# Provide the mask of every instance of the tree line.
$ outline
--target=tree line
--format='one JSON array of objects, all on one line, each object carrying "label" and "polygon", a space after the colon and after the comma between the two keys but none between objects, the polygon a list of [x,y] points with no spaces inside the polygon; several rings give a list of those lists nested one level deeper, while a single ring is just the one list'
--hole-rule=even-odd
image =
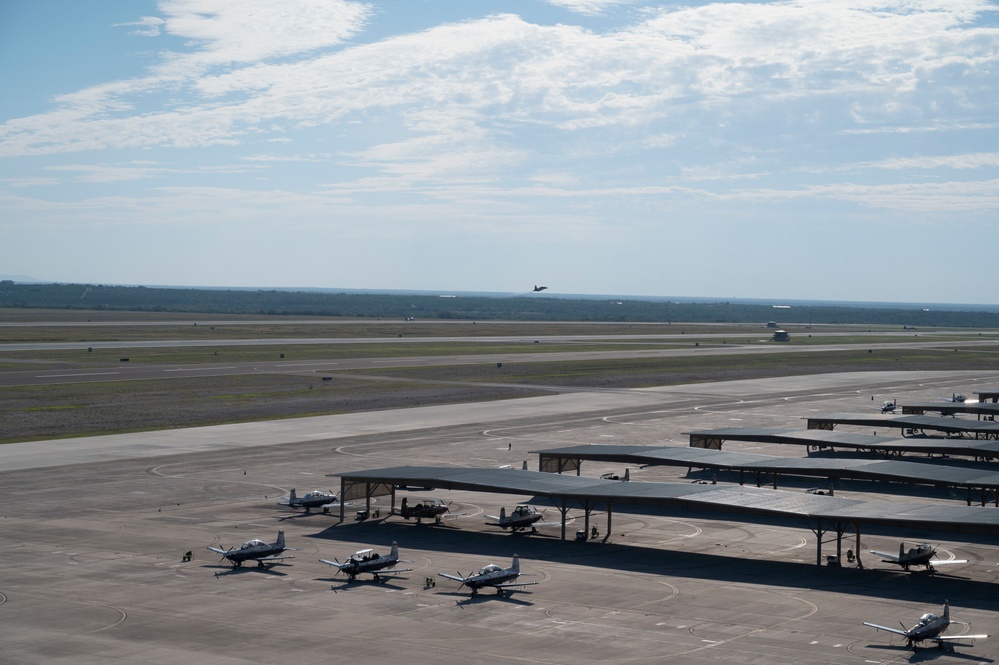
[{"label": "tree line", "polygon": [[839,305],[798,307],[776,310],[769,305],[722,302],[667,302],[663,301],[578,298],[551,296],[446,296],[402,294],[342,293],[314,291],[180,288],[75,284],[28,284],[0,280],[0,307],[120,311],[345,317],[493,320],[605,322],[643,322],[764,323],[775,318],[777,312],[785,323],[892,325],[915,327],[954,327],[999,328],[999,313],[985,311],[937,310],[843,306]]}]

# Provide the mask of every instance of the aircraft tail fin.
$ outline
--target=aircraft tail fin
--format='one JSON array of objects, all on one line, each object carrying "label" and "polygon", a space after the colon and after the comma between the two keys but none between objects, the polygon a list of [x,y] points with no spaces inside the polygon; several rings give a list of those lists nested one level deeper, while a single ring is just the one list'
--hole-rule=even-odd
[{"label": "aircraft tail fin", "polygon": [[942,617],[945,622],[950,621],[949,611],[950,609],[949,600],[945,600],[944,605],[944,609]]},{"label": "aircraft tail fin", "polygon": [[390,556],[397,559],[398,557],[398,545],[396,541],[393,541],[391,547]]},{"label": "aircraft tail fin", "polygon": [[505,507],[501,507],[500,513],[499,517],[501,522],[505,520],[506,516]]},{"label": "aircraft tail fin", "polygon": [[296,489],[292,488],[290,491],[289,500],[289,504],[294,505],[297,501]]},{"label": "aircraft tail fin", "polygon": [[276,544],[278,548],[285,548],[285,535],[283,529],[278,532],[277,542]]},{"label": "aircraft tail fin", "polygon": [[520,570],[519,561],[520,563],[519,556],[520,555],[514,554],[512,559],[511,570],[515,573],[519,573]]},{"label": "aircraft tail fin", "polygon": [[900,542],[899,553],[899,560],[901,561],[903,558],[905,554],[905,544],[903,541],[901,544]]}]

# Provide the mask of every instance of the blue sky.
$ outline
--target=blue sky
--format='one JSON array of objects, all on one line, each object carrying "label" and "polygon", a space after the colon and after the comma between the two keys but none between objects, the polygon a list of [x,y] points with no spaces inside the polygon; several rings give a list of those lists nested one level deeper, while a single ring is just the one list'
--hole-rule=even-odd
[{"label": "blue sky", "polygon": [[805,0],[663,4],[623,0],[473,1],[205,0],[113,1],[0,2],[0,275],[111,284],[307,287],[522,292],[543,283],[556,293],[976,303],[998,304],[996,256],[999,241],[999,4],[977,0]]}]

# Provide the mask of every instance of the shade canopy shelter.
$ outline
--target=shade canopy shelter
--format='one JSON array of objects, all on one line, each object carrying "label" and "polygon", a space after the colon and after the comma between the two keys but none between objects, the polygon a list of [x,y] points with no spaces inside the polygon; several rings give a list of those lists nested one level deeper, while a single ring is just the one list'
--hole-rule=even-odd
[{"label": "shade canopy shelter", "polygon": [[440,489],[547,497],[560,507],[562,518],[562,539],[565,540],[566,516],[570,506],[582,506],[588,517],[590,511],[599,506],[605,507],[608,515],[607,535],[611,533],[612,506],[631,505],[695,511],[718,511],[744,515],[749,519],[769,517],[798,518],[805,521],[817,536],[816,564],[822,564],[822,545],[827,534],[834,533],[838,557],[841,553],[842,535],[852,525],[857,533],[857,554],[862,525],[876,525],[995,536],[999,534],[999,512],[980,508],[912,502],[874,501],[732,485],[701,485],[666,483],[627,482],[511,469],[442,467],[438,466],[401,466],[334,474],[341,478],[341,495],[344,501],[364,499],[369,507],[372,497],[390,495],[394,509],[396,487],[412,485]]},{"label": "shade canopy shelter", "polygon": [[971,457],[975,459],[988,460],[999,458],[999,440],[966,439],[962,437],[938,438],[923,436],[891,437],[817,429],[797,430],[774,428],[756,428],[730,427],[687,432],[690,447],[720,450],[725,441],[740,441],[805,446],[808,452],[828,450],[843,449],[866,453],[876,453],[895,457],[909,453]]},{"label": "shade canopy shelter", "polygon": [[964,420],[952,417],[934,417],[922,415],[905,415],[901,416],[869,414],[834,413],[807,417],[807,429],[835,430],[836,425],[847,425],[902,430],[902,436],[920,434],[926,431],[934,431],[943,433],[949,436],[974,436],[974,438],[999,439],[999,424],[991,421]]},{"label": "shade canopy shelter", "polygon": [[741,452],[732,452],[692,447],[589,444],[538,451],[541,471],[560,473],[574,471],[579,474],[583,460],[652,466],[659,465],[694,468],[736,473],[741,486],[747,475],[753,479],[758,487],[768,482],[776,490],[781,475],[813,477],[829,480],[856,479],[954,488],[964,491],[968,506],[977,501],[984,505],[991,499],[999,506],[999,464],[946,464],[936,460],[915,461],[875,460],[864,458],[792,458]]}]

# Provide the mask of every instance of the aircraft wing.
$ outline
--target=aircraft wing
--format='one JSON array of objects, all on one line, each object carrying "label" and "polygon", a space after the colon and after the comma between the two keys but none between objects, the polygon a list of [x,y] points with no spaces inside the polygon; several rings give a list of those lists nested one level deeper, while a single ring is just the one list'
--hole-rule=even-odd
[{"label": "aircraft wing", "polygon": [[451,580],[458,581],[462,583],[466,583],[470,578],[465,578],[458,576],[440,572],[438,575]]},{"label": "aircraft wing", "polygon": [[538,585],[540,582],[512,582],[506,583],[492,585],[488,585],[496,588],[506,588],[521,587],[531,585]]},{"label": "aircraft wing", "polygon": [[899,557],[895,554],[884,552],[872,550],[869,553],[877,555],[883,558],[884,560],[892,562],[899,562]]},{"label": "aircraft wing", "polygon": [[319,561],[342,570],[346,564],[341,564],[337,562],[323,559],[320,559]]},{"label": "aircraft wing", "polygon": [[296,557],[289,555],[272,555],[274,556],[260,557],[262,558],[252,559],[252,560],[264,563],[269,562],[277,561],[294,558]]},{"label": "aircraft wing", "polygon": [[376,571],[366,571],[380,576],[397,574],[401,573],[410,572],[414,569],[398,569],[393,567]]},{"label": "aircraft wing", "polygon": [[939,636],[932,638],[933,641],[940,642],[950,642],[960,640],[966,640],[985,639],[989,637],[988,633],[978,635],[965,635],[943,636]]},{"label": "aircraft wing", "polygon": [[895,628],[883,626],[874,623],[864,622],[864,626],[872,627],[879,630],[883,630],[892,633],[908,637],[908,632],[906,631]]},{"label": "aircraft wing", "polygon": [[968,560],[960,560],[953,559],[949,560],[931,560],[928,564],[934,567],[943,565],[958,564],[963,564],[968,563]]},{"label": "aircraft wing", "polygon": [[230,553],[230,551],[224,550],[220,548],[216,547],[207,547],[208,550],[224,555],[226,555]]},{"label": "aircraft wing", "polygon": [[[486,515],[485,517],[490,520],[493,520],[493,522],[496,523],[491,525],[497,526],[500,526],[501,519],[499,516],[491,515]],[[490,524],[489,522],[486,522],[486,524]]]}]

